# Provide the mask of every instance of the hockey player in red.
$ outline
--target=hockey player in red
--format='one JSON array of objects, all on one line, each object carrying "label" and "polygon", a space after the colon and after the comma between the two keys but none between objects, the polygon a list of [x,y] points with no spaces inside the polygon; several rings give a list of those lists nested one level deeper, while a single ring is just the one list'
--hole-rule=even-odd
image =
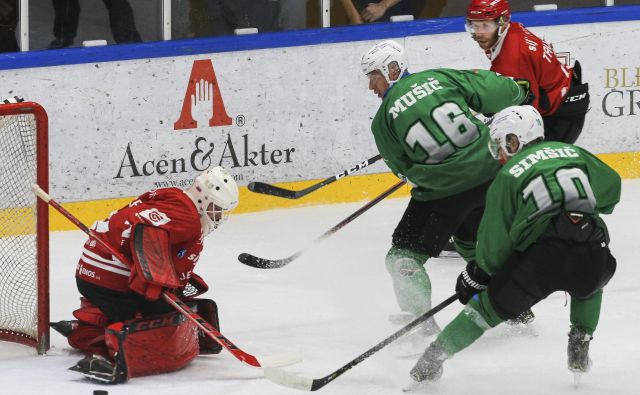
[{"label": "hockey player in red", "polygon": [[95,222],[93,231],[104,241],[117,248],[128,260],[122,263],[91,237],[86,242],[76,269],[76,283],[81,296],[81,307],[73,312],[76,320],[52,323],[52,327],[66,336],[71,346],[88,355],[71,368],[94,380],[107,383],[119,383],[134,377],[178,370],[187,364],[200,353],[218,353],[221,347],[206,337],[199,338],[196,326],[162,300],[161,296],[164,291],[175,292],[191,305],[201,316],[218,329],[217,309],[213,300],[193,298],[209,289],[206,283],[193,272],[203,247],[203,238],[227,219],[228,213],[238,205],[238,188],[232,176],[219,166],[200,174],[189,189],[167,188],[147,192],[112,214],[104,221]]},{"label": "hockey player in red", "polygon": [[582,130],[589,103],[588,84],[582,84],[580,63],[576,61],[573,68],[568,68],[558,60],[551,45],[542,40],[528,30],[521,23],[511,22],[511,11],[507,0],[471,0],[466,13],[466,29],[491,61],[491,70],[505,76],[528,80],[531,85],[531,91],[536,97],[533,105],[542,115],[545,128],[545,140],[551,140],[572,143],[576,141]]}]

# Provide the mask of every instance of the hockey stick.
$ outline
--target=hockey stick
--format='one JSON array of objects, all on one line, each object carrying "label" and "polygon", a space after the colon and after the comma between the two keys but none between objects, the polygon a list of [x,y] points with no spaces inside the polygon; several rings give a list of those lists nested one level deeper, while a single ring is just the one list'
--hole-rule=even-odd
[{"label": "hockey stick", "polygon": [[[286,354],[259,361],[256,357],[241,350],[199,315],[188,307],[187,305],[176,296],[168,292],[163,292],[163,299],[188,319],[194,323],[208,336],[225,348],[239,360],[248,365],[258,368],[277,365],[284,366],[300,361],[299,356]],[[54,208],[86,234],[93,238],[111,253],[116,258],[122,262],[128,262],[128,259],[121,253],[105,241],[89,228],[55,201],[43,190],[36,183],[32,187],[33,192],[46,203]]]},{"label": "hockey stick", "polygon": [[248,189],[253,192],[291,199],[298,199],[314,191],[342,178],[362,169],[367,166],[377,161],[383,157],[379,154],[375,156],[355,165],[349,169],[345,170],[338,174],[302,190],[296,191],[286,189],[269,184],[260,182],[252,182],[248,184]]},{"label": "hockey stick", "polygon": [[271,368],[265,369],[265,377],[271,381],[281,385],[297,389],[309,391],[315,391],[325,386],[347,371],[411,330],[418,325],[434,315],[458,299],[456,293],[444,301],[419,317],[359,356],[327,376],[317,379],[313,379],[292,374],[282,369],[276,368]]},{"label": "hockey stick", "polygon": [[238,260],[244,264],[252,267],[264,269],[271,269],[283,267],[300,256],[311,247],[339,230],[346,225],[351,222],[372,207],[394,192],[406,183],[406,180],[402,180],[369,202],[345,219],[327,231],[304,248],[296,252],[292,255],[286,258],[272,260],[258,257],[247,253],[242,253],[238,256]]}]

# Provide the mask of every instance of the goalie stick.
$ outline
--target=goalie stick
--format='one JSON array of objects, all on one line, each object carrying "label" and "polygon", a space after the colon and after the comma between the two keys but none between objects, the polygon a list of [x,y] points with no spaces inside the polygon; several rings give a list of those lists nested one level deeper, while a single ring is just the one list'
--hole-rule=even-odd
[{"label": "goalie stick", "polygon": [[[225,348],[240,361],[250,366],[260,368],[265,368],[271,366],[286,366],[300,361],[301,360],[296,354],[283,354],[259,360],[254,356],[240,349],[199,315],[190,308],[174,294],[164,291],[162,295],[165,301],[191,321],[208,336]],[[128,259],[121,253],[94,232],[50,197],[41,187],[34,183],[32,189],[36,196],[55,209],[85,233],[96,240],[101,245],[107,249],[113,256],[122,262],[128,262]]]},{"label": "goalie stick", "polygon": [[245,265],[262,269],[271,269],[283,267],[299,257],[311,247],[339,230],[346,225],[351,222],[372,207],[394,192],[406,183],[406,180],[402,180],[369,202],[345,219],[330,229],[313,241],[307,246],[288,257],[274,260],[258,257],[254,255],[246,253],[242,253],[238,256],[238,260]]},{"label": "goalie stick", "polygon": [[282,369],[276,368],[269,368],[265,369],[265,377],[269,380],[275,383],[292,388],[308,391],[315,391],[325,386],[347,371],[411,330],[415,327],[452,303],[459,297],[455,294],[419,317],[359,356],[330,374],[324,377],[316,379],[309,378],[292,374]]},{"label": "goalie stick", "polygon": [[298,199],[314,191],[323,187],[364,168],[365,167],[374,163],[383,157],[379,154],[375,156],[357,164],[349,169],[345,170],[338,174],[322,181],[307,188],[298,191],[290,190],[266,183],[258,182],[252,182],[248,184],[248,189],[253,192],[275,196],[290,199]]}]

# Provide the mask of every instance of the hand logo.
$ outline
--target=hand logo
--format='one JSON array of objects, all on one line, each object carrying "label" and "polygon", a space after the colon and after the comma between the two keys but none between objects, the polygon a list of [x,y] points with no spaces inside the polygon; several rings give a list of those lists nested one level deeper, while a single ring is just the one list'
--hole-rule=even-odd
[{"label": "hand logo", "polygon": [[202,79],[196,83],[195,90],[195,94],[191,94],[191,108],[192,116],[195,121],[198,128],[210,126],[210,121],[213,116],[213,84],[208,81]]}]

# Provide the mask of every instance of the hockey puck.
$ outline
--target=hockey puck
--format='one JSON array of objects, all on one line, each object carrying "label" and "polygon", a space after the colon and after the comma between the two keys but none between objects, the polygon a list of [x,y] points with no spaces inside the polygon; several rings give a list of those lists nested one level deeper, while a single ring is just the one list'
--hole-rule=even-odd
[{"label": "hockey puck", "polygon": [[93,393],[93,395],[108,395],[108,391],[104,390],[94,390]]}]

